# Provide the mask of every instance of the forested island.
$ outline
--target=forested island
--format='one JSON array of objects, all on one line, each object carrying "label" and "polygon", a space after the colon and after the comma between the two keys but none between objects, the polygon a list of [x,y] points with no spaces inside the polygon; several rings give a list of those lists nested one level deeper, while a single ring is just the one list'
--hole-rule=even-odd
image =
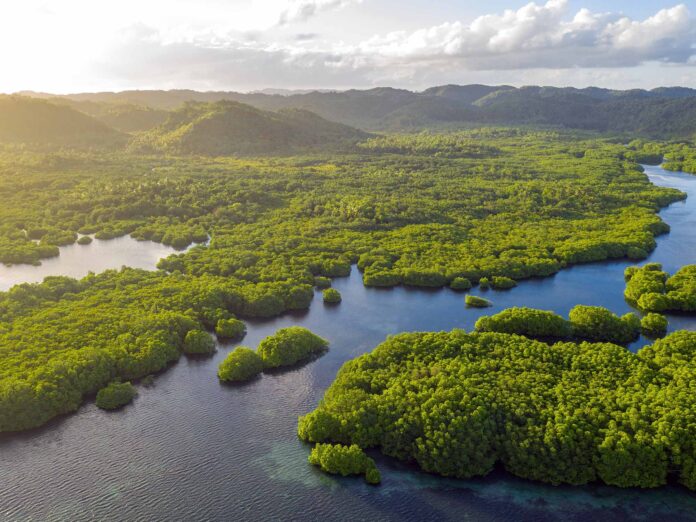
[{"label": "forested island", "polygon": [[696,350],[696,332],[679,331],[634,353],[611,343],[563,342],[548,344],[519,335],[498,333],[467,333],[457,330],[447,333],[409,333],[391,337],[372,352],[345,363],[316,410],[300,419],[298,431],[303,441],[354,444],[361,448],[378,447],[385,455],[417,463],[423,470],[446,476],[464,478],[488,474],[498,464],[517,476],[557,484],[583,484],[597,480],[616,486],[653,487],[665,484],[672,476],[691,490],[696,490],[696,451],[693,434],[696,411],[692,387],[695,377],[692,363]]}]

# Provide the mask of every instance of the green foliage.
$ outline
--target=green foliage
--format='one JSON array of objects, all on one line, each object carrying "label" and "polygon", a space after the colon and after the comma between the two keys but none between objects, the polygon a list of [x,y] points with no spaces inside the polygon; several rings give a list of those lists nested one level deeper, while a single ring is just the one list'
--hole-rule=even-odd
[{"label": "green foliage", "polygon": [[215,328],[215,332],[218,338],[228,340],[239,341],[246,335],[246,325],[241,321],[234,318],[218,320]]},{"label": "green foliage", "polygon": [[321,147],[328,148],[344,143],[355,142],[369,135],[361,131],[338,123],[326,120],[308,111],[300,110],[290,110],[277,112],[263,111],[248,105],[230,101],[220,101],[215,103],[188,103],[181,108],[171,113],[166,121],[154,129],[138,135],[131,145],[131,149],[148,152],[157,151],[182,154],[198,154],[216,156],[239,154],[254,154],[287,152],[301,148]]},{"label": "green foliage", "polygon": [[478,319],[475,325],[476,331],[487,332],[513,333],[530,337],[566,339],[571,338],[573,334],[573,327],[571,323],[562,317],[550,311],[539,310],[523,307],[512,307],[492,316],[485,316]]},{"label": "green foliage", "polygon": [[668,322],[667,318],[663,315],[651,312],[645,315],[641,320],[641,330],[644,335],[655,338],[664,336],[667,332]]},{"label": "green foliage", "polygon": [[264,368],[275,368],[283,366],[289,366],[305,360],[326,350],[328,346],[328,342],[305,328],[294,326],[279,330],[274,334],[262,340],[257,351],[264,364]]},{"label": "green foliage", "polygon": [[463,291],[471,289],[473,285],[469,279],[462,277],[455,277],[450,284],[450,288],[454,290],[461,290]]},{"label": "green foliage", "polygon": [[323,290],[322,294],[324,303],[331,304],[336,304],[341,302],[342,298],[340,293],[338,290],[331,288]]},{"label": "green foliage", "polygon": [[438,156],[468,158],[490,157],[499,154],[500,150],[493,146],[486,145],[474,139],[468,133],[454,133],[442,135],[427,133],[420,134],[396,135],[388,135],[371,138],[359,144],[359,148],[368,151],[404,154],[433,155]]},{"label": "green foliage", "polygon": [[76,242],[80,245],[86,245],[91,244],[93,240],[91,236],[86,235],[82,235]]},{"label": "green foliage", "polygon": [[[406,283],[441,287],[458,277],[483,283],[494,276],[515,279],[551,275],[571,263],[627,256],[635,248],[652,251],[655,235],[668,230],[656,214],[659,208],[685,196],[677,191],[652,186],[636,164],[623,157],[627,149],[608,140],[570,134],[509,129],[478,129],[455,137],[428,137],[428,147],[443,146],[443,154],[419,154],[420,138],[404,154],[373,150],[356,153],[249,159],[136,155],[120,152],[62,150],[49,152],[11,146],[0,146],[0,263],[35,263],[60,253],[55,243],[73,241],[77,233],[109,238],[131,234],[134,238],[166,243],[181,249],[193,242],[208,242],[162,260],[156,273],[134,270],[110,271],[83,279],[51,278],[38,285],[20,285],[0,295],[0,431],[27,429],[78,408],[83,399],[115,379],[130,380],[159,371],[181,356],[187,331],[215,328],[221,319],[276,316],[288,310],[308,308],[314,296],[315,277],[343,277],[356,262],[366,285],[389,286]],[[464,142],[485,143],[475,159],[451,149]]]},{"label": "green foliage", "polygon": [[642,267],[630,267],[626,269],[625,278],[627,282],[624,296],[629,303],[644,311],[661,312],[669,311],[696,312],[696,265],[686,265],[680,269],[672,276],[663,271],[661,265],[653,262]]},{"label": "green foliage", "polygon": [[582,484],[597,481],[624,487],[655,487],[666,483],[670,474],[691,489],[696,489],[696,406],[692,387],[696,374],[692,362],[696,354],[696,332],[680,331],[634,353],[613,344],[559,342],[551,345],[516,335],[496,333],[471,333],[455,330],[448,333],[410,333],[393,336],[369,353],[344,364],[316,410],[299,419],[298,434],[305,441],[374,447],[397,459],[414,461],[425,471],[461,478],[488,474],[498,463],[517,476],[552,483]]},{"label": "green foliage", "polygon": [[107,410],[112,410],[120,408],[131,402],[137,394],[135,387],[129,382],[112,382],[97,392],[96,399],[96,403],[97,407]]},{"label": "green foliage", "polygon": [[314,284],[317,289],[326,289],[331,287],[332,283],[331,279],[327,277],[321,276],[316,276],[314,279]]},{"label": "green foliage", "polygon": [[479,285],[482,290],[484,290],[488,289],[492,286],[488,277],[481,277],[479,281]]},{"label": "green foliage", "polygon": [[487,299],[472,295],[465,295],[465,302],[466,306],[470,307],[479,308],[483,308],[492,306],[492,302]]},{"label": "green foliage", "polygon": [[512,307],[492,316],[485,316],[478,319],[475,326],[477,331],[486,332],[494,332],[523,335],[534,338],[544,338],[561,340],[573,338],[598,342],[611,342],[617,344],[628,344],[638,337],[641,325],[640,320],[633,314],[627,314],[620,318],[605,308],[579,305],[571,309],[569,321],[550,311],[539,310],[523,307]]},{"label": "green foliage", "polygon": [[190,330],[186,335],[184,339],[183,349],[184,353],[192,355],[205,355],[214,353],[216,349],[214,340],[208,333],[202,330]]},{"label": "green foliage", "polygon": [[627,344],[638,338],[641,326],[639,318],[632,312],[619,317],[604,307],[577,305],[569,312],[569,319],[572,324],[573,332],[576,337],[593,341],[602,341],[620,344]]},{"label": "green foliage", "polygon": [[499,290],[504,290],[514,288],[518,284],[512,279],[507,277],[501,276],[494,276],[491,280],[491,285],[494,289]]},{"label": "green foliage", "polygon": [[239,382],[249,380],[263,371],[264,364],[261,358],[255,351],[247,347],[239,346],[229,353],[225,359],[220,364],[218,368],[218,376],[221,381],[232,382]]},{"label": "green foliage", "polygon": [[51,149],[65,146],[78,147],[110,147],[122,145],[126,142],[125,136],[94,119],[67,106],[51,103],[50,101],[14,95],[10,96],[0,95],[0,143],[17,143],[32,144]]},{"label": "green foliage", "polygon": [[310,464],[318,466],[324,471],[331,474],[339,474],[343,476],[354,475],[365,475],[365,480],[371,484],[377,484],[381,482],[381,477],[373,459],[367,456],[361,448],[354,443],[349,446],[338,444],[316,444],[310,453],[308,460]]}]

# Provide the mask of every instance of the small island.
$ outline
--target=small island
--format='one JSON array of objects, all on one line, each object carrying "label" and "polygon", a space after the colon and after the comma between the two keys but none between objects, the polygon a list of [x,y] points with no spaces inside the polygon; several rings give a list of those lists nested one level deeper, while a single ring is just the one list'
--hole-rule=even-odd
[{"label": "small island", "polygon": [[306,360],[326,350],[329,342],[305,328],[295,326],[281,329],[274,334],[263,339],[256,351],[243,345],[236,348],[219,365],[217,374],[220,380],[226,382],[243,382],[251,379],[265,370],[290,366]]},{"label": "small island", "polygon": [[229,353],[219,366],[217,375],[221,381],[228,382],[244,382],[249,380],[261,373],[263,371],[264,365],[262,360],[255,351],[250,348],[243,346],[239,346],[233,351]]},{"label": "small island", "polygon": [[341,294],[337,289],[329,288],[322,291],[323,301],[326,304],[337,304],[341,302],[342,298]]},{"label": "small island", "polygon": [[308,458],[310,464],[318,466],[326,473],[335,474],[339,474],[343,476],[356,475],[364,475],[365,480],[370,484],[379,484],[381,481],[381,476],[373,459],[366,455],[365,453],[358,445],[354,444],[347,446],[339,444],[324,444],[320,443],[315,445]]},{"label": "small island", "polygon": [[308,359],[325,351],[328,346],[328,341],[316,335],[306,328],[294,326],[279,330],[273,335],[262,340],[257,351],[263,362],[266,369],[290,366]]},{"label": "small island", "polygon": [[492,302],[487,299],[472,295],[467,295],[465,298],[465,303],[467,307],[478,308],[484,308],[492,306]]},{"label": "small island", "polygon": [[604,307],[577,305],[570,311],[568,321],[554,312],[523,307],[512,307],[492,316],[485,316],[478,319],[475,325],[476,331],[515,334],[533,338],[560,340],[571,339],[598,342],[611,342],[616,344],[625,345],[637,339],[641,330],[641,322],[635,314],[629,313],[620,317]]}]

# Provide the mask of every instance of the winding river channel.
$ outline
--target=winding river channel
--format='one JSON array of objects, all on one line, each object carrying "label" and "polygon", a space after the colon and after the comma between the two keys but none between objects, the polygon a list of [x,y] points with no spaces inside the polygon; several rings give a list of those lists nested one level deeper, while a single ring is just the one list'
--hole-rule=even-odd
[{"label": "winding river channel", "polygon": [[[623,270],[630,262],[619,261],[575,266],[549,278],[525,281],[510,292],[483,292],[495,305],[485,311],[464,308],[463,295],[449,290],[427,291],[400,287],[391,290],[365,289],[355,268],[350,276],[333,282],[344,298],[338,307],[325,307],[318,292],[309,312],[248,324],[249,333],[242,344],[253,346],[279,328],[295,324],[306,326],[331,341],[330,351],[323,358],[286,373],[267,375],[239,388],[219,384],[215,368],[234,345],[221,345],[216,355],[205,360],[183,358],[148,386],[140,386],[136,402],[120,411],[106,414],[89,401],[79,411],[31,432],[0,437],[0,520],[322,520],[465,520],[478,521],[696,520],[696,494],[676,485],[652,490],[622,489],[604,486],[557,487],[517,479],[499,470],[482,479],[451,480],[425,474],[411,466],[375,455],[384,482],[378,487],[367,486],[361,478],[328,477],[307,464],[308,447],[295,437],[297,417],[313,409],[345,361],[371,350],[387,336],[401,331],[471,329],[477,318],[513,306],[527,306],[553,310],[564,315],[576,304],[604,305],[619,314],[632,310],[623,299]],[[660,216],[673,227],[670,234],[658,238],[658,246],[648,261],[662,262],[668,272],[696,261],[696,176],[663,171],[660,167],[645,167],[655,184],[682,189],[690,197],[663,210]],[[96,242],[87,247],[71,247],[77,254],[51,260],[52,274],[82,275],[83,271],[126,265],[153,268],[158,258],[169,253],[168,247],[121,238],[120,243]],[[33,267],[20,266],[0,269],[0,289],[26,280]],[[696,329],[696,317],[670,316],[670,329]],[[104,251],[114,245],[119,257],[104,265]],[[629,347],[634,350],[648,341],[641,339]]]}]

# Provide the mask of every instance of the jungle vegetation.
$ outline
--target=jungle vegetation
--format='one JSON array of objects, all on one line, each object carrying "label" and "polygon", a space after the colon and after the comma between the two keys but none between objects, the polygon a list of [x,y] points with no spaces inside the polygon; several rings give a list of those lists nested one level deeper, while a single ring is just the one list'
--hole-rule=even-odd
[{"label": "jungle vegetation", "polygon": [[364,475],[366,481],[371,484],[377,484],[381,482],[381,477],[373,459],[367,456],[359,446],[354,444],[347,446],[336,444],[316,444],[312,449],[308,458],[309,463],[318,466],[324,471],[331,474],[339,474],[343,476],[354,475]]},{"label": "jungle vegetation", "polygon": [[484,308],[492,306],[492,302],[487,299],[469,294],[465,296],[465,302],[466,306],[474,308]]},{"label": "jungle vegetation", "polygon": [[649,263],[641,267],[628,267],[625,272],[626,286],[624,296],[629,303],[644,311],[655,312],[675,311],[692,313],[696,311],[696,265],[687,265],[682,267],[672,276],[662,270],[662,266],[657,263]]},{"label": "jungle vegetation", "polygon": [[227,356],[220,364],[218,368],[218,376],[221,381],[232,382],[239,382],[248,381],[262,372],[264,367],[263,361],[253,349],[242,346],[238,346],[231,352]]},{"label": "jungle vegetation", "polygon": [[456,330],[438,333],[406,333],[392,336],[372,351],[344,364],[316,410],[299,419],[298,434],[304,441],[376,448],[388,456],[417,463],[423,470],[445,476],[463,478],[486,475],[497,465],[520,477],[551,483],[583,484],[596,481],[623,487],[657,487],[672,478],[696,491],[696,407],[693,389],[695,380],[696,332],[678,331],[634,353],[612,343],[560,342],[551,345],[518,335],[498,333],[468,333]]},{"label": "jungle vegetation", "polygon": [[246,334],[246,326],[243,321],[235,318],[223,319],[218,320],[218,321],[215,327],[215,333],[219,339],[230,341],[237,341],[242,339]]},{"label": "jungle vegetation", "polygon": [[97,407],[107,410],[112,410],[120,408],[131,402],[137,394],[135,387],[129,382],[112,382],[97,392],[96,399],[96,403]]},{"label": "jungle vegetation", "polygon": [[271,369],[286,366],[291,366],[324,352],[328,346],[328,342],[305,328],[296,326],[279,329],[276,333],[263,339],[257,348],[257,352],[263,363],[265,369]]},{"label": "jungle vegetation", "polygon": [[[201,243],[161,261],[158,271],[113,270],[79,280],[54,276],[39,284],[21,284],[0,295],[0,431],[25,430],[76,409],[87,396],[113,381],[136,379],[165,368],[183,353],[214,350],[211,333],[221,321],[272,316],[309,307],[317,284],[349,274],[355,262],[366,285],[454,286],[549,275],[571,264],[623,257],[642,259],[655,245],[654,236],[669,230],[655,212],[685,194],[651,185],[624,146],[607,140],[557,132],[511,129],[484,129],[464,132],[458,137],[414,137],[415,144],[399,152],[374,150],[340,154],[253,158],[175,156],[82,150],[37,151],[25,146],[0,146],[0,262],[33,263],[59,254],[59,245],[74,243],[80,233],[105,239],[130,234],[136,239],[157,241],[180,248]],[[452,153],[455,143],[484,142],[490,149]],[[442,142],[442,155],[429,153]]]},{"label": "jungle vegetation", "polygon": [[323,303],[332,304],[336,304],[341,302],[342,298],[341,294],[337,289],[329,288],[322,291]]},{"label": "jungle vegetation", "polygon": [[635,314],[630,313],[620,317],[603,307],[593,306],[577,305],[570,311],[568,321],[554,312],[523,307],[512,307],[492,316],[485,316],[478,319],[474,328],[480,332],[492,332],[518,334],[534,338],[562,340],[566,339],[587,340],[598,342],[610,342],[618,344],[627,344],[638,338],[641,330],[641,321]]},{"label": "jungle vegetation", "polygon": [[664,315],[652,312],[650,312],[641,319],[641,332],[648,337],[658,338],[663,336],[666,334],[668,326],[668,320]]}]

